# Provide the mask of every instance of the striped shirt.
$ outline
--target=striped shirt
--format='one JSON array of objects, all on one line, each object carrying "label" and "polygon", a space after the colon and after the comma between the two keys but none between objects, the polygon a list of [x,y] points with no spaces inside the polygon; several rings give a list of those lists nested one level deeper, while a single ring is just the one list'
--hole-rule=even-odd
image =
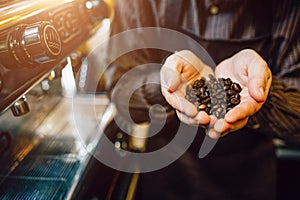
[{"label": "striped shirt", "polygon": [[[269,35],[273,44],[269,49],[271,53],[265,58],[273,74],[272,88],[268,99],[260,111],[250,118],[247,126],[267,135],[278,137],[292,143],[300,144],[300,32],[300,0],[287,0],[283,1],[277,0],[181,0],[115,0],[116,5],[118,5],[115,9],[116,13],[112,29],[113,34],[136,27],[164,27],[171,28],[176,25],[198,37],[208,40],[240,40],[244,41]],[[126,58],[126,63],[131,63],[130,58]],[[143,56],[137,56],[137,58],[142,60]],[[124,71],[128,66],[121,67]],[[181,4],[175,7],[174,4]],[[175,15],[170,17],[170,13]]]}]

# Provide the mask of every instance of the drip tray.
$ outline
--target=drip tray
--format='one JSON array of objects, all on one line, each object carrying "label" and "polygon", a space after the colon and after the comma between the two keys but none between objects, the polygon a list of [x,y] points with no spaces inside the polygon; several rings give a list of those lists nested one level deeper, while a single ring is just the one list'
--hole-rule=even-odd
[{"label": "drip tray", "polygon": [[63,158],[65,157],[31,157],[29,156],[16,168],[10,176],[23,176],[30,177],[35,178],[33,177],[51,178],[64,180],[67,183],[71,181],[75,174],[77,170],[79,165],[79,161],[75,158],[69,157]]},{"label": "drip tray", "polygon": [[[24,177],[10,177],[5,179],[5,181],[1,183],[0,192],[0,199],[5,200],[20,200],[18,199],[27,200],[40,199],[47,200],[62,199],[67,190],[66,183],[64,180],[48,178]],[[4,179],[2,177],[0,180]]]},{"label": "drip tray", "polygon": [[0,176],[0,199],[20,199],[24,200],[29,199],[63,199],[67,196],[67,192],[71,189],[74,181],[74,178],[78,172],[81,160],[76,155],[71,153],[74,152],[74,140],[59,140],[47,138],[34,148],[10,174]]},{"label": "drip tray", "polygon": [[82,173],[87,156],[80,156],[78,151],[80,150],[74,138],[56,138],[46,137],[30,151],[23,160],[15,162],[10,168],[9,173],[0,173],[0,200],[13,200],[52,199],[59,200],[66,199],[72,189],[78,183],[78,179]]}]

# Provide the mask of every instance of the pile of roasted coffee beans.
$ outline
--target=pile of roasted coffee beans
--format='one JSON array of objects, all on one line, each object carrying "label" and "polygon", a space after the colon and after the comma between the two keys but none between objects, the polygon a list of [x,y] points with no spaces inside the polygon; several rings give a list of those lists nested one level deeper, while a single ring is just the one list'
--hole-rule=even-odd
[{"label": "pile of roasted coffee beans", "polygon": [[240,93],[242,89],[238,83],[234,82],[229,78],[216,78],[210,74],[208,80],[204,77],[201,78],[195,81],[192,85],[188,85],[186,88],[186,94],[185,98],[192,103],[197,107],[198,111],[204,111],[210,115],[213,115],[218,118],[224,118],[225,114],[231,109],[240,103]]}]

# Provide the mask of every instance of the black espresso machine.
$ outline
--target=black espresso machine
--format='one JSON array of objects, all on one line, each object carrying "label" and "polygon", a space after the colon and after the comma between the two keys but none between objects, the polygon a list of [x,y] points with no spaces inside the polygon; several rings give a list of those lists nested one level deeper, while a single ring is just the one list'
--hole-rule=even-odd
[{"label": "black espresso machine", "polygon": [[[88,44],[95,43],[93,38],[98,37],[105,31],[109,33],[109,22],[112,18],[113,14],[111,7],[111,1],[92,0],[5,0],[0,2],[0,199],[86,199],[101,199],[107,195],[111,182],[112,171],[95,161],[82,144],[74,132],[77,132],[72,124],[72,101],[69,95],[68,90],[72,93],[75,87],[80,87],[74,77],[81,73],[81,79],[86,76],[88,63],[85,62],[84,72],[79,71],[90,48]],[[108,101],[104,93],[96,97],[97,112],[101,113],[106,109]],[[64,85],[62,80],[65,75],[69,79],[74,79],[71,89]],[[80,102],[83,107],[89,103],[89,99],[83,97]],[[92,133],[93,129],[86,132]],[[84,86],[80,86],[83,91]]]}]

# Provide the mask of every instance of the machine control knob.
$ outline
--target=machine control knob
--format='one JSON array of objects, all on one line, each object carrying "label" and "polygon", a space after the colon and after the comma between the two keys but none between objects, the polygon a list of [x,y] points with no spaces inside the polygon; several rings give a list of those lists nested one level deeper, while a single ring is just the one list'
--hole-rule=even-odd
[{"label": "machine control knob", "polygon": [[[60,37],[55,27],[48,22],[41,22],[33,24],[28,25],[26,24],[20,25],[10,32],[7,39],[7,50],[1,52],[5,52],[11,57],[15,60],[17,64],[24,66],[33,66],[37,64],[41,64],[46,63],[52,61],[61,54],[61,49],[62,45]],[[10,62],[8,63],[4,63],[5,66],[14,66],[16,65]],[[0,57],[8,56],[2,53]]]},{"label": "machine control knob", "polygon": [[28,99],[24,96],[22,97],[18,100],[11,106],[11,110],[14,116],[20,116],[25,114],[29,112],[30,111],[29,106],[27,100]]},{"label": "machine control knob", "polygon": [[88,18],[90,19],[92,23],[97,23],[101,21],[105,18],[108,18],[109,16],[109,7],[105,1],[101,0],[86,0],[85,5],[85,9],[87,13]]},{"label": "machine control knob", "polygon": [[57,31],[53,26],[46,22],[43,22],[38,24],[29,26],[26,27],[21,41],[24,49],[27,55],[32,61],[40,63],[46,62],[55,59],[61,52],[61,42],[60,37]]}]

